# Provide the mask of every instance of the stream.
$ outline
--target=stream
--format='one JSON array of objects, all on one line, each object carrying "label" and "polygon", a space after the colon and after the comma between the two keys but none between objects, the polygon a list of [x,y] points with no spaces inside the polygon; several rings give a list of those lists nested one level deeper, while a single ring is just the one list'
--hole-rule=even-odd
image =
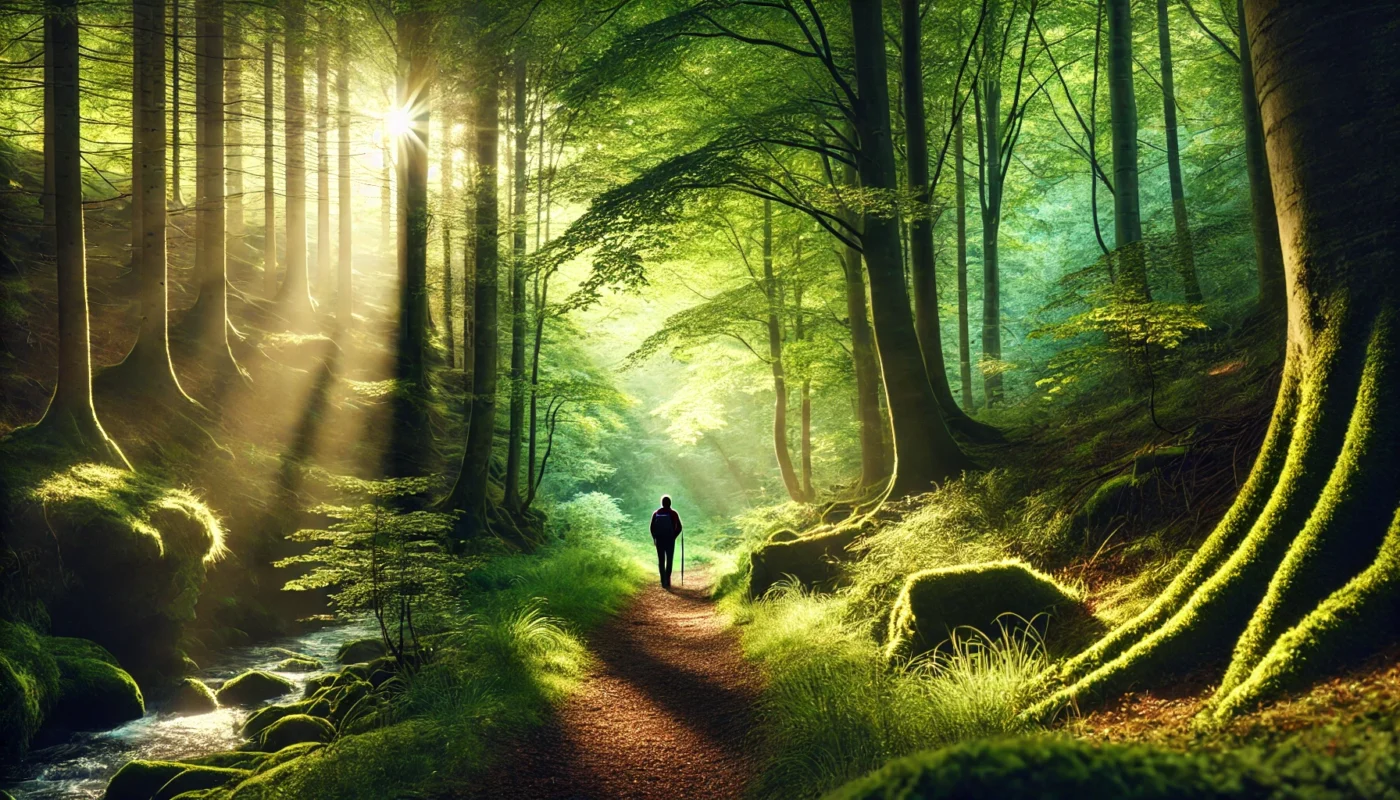
[{"label": "stream", "polygon": [[[110,777],[124,764],[133,759],[174,760],[234,749],[243,742],[238,729],[254,709],[223,708],[202,715],[178,715],[150,702],[143,717],[108,731],[75,734],[66,742],[31,751],[24,760],[0,775],[0,787],[21,800],[47,800],[51,798],[101,798]],[[265,669],[296,683],[295,693],[269,702],[298,699],[307,680],[330,671],[286,672],[271,670],[292,651],[315,658],[328,667],[337,667],[334,660],[337,649],[346,641],[375,635],[378,630],[366,621],[328,627],[298,636],[279,639],[228,651],[196,676],[215,688],[226,680],[249,669]]]}]

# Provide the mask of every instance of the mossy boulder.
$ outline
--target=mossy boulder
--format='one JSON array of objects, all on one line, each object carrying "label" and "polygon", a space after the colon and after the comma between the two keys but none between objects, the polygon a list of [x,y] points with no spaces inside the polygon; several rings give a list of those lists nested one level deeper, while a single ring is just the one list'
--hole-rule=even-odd
[{"label": "mossy boulder", "polygon": [[211,712],[217,709],[219,704],[214,692],[203,682],[195,678],[184,678],[177,688],[171,702],[171,709],[180,714],[202,714]]},{"label": "mossy boulder", "polygon": [[293,692],[296,687],[291,681],[262,670],[249,670],[226,682],[215,694],[220,705],[228,706],[249,707]]},{"label": "mossy boulder", "polygon": [[259,735],[256,741],[256,749],[265,752],[277,752],[289,746],[304,743],[313,743],[326,744],[335,737],[335,727],[325,719],[304,714],[295,714],[280,718]]},{"label": "mossy boulder", "polygon": [[244,779],[252,774],[252,770],[193,765],[174,776],[153,795],[149,800],[170,800],[185,793],[218,788]]},{"label": "mossy boulder", "polygon": [[57,660],[44,648],[41,638],[29,627],[18,623],[0,622],[0,763],[16,761],[27,752],[29,744],[42,726],[48,712],[59,698],[61,677]]},{"label": "mossy boulder", "polygon": [[272,753],[265,754],[265,758],[256,770],[254,774],[260,774],[307,755],[323,748],[324,744],[317,742],[303,742],[290,745]]},{"label": "mossy boulder", "polygon": [[370,661],[376,658],[386,655],[387,649],[382,639],[377,637],[354,640],[347,642],[340,647],[336,654],[336,662],[343,664],[356,664]]},{"label": "mossy boulder", "polygon": [[886,646],[886,657],[911,657],[928,652],[948,640],[956,628],[969,627],[991,635],[1001,617],[1009,614],[1013,623],[1037,619],[1042,614],[1067,615],[1071,612],[1083,612],[1077,594],[1017,559],[920,571],[908,578],[893,606]]},{"label": "mossy boulder", "polygon": [[248,738],[253,738],[283,718],[294,715],[303,714],[324,718],[330,717],[332,703],[325,699],[312,698],[295,703],[269,706],[258,710],[245,721],[241,730],[242,735]]},{"label": "mossy boulder", "polygon": [[808,588],[832,585],[841,575],[840,563],[851,558],[847,548],[864,533],[864,529],[852,526],[787,540],[770,540],[750,554],[749,593],[750,597],[760,597],[774,585],[789,576]]},{"label": "mossy boulder", "polygon": [[91,640],[74,637],[48,636],[41,639],[45,649],[56,658],[91,659],[102,661],[116,666],[120,666],[117,660],[106,648]]},{"label": "mossy boulder", "polygon": [[1158,448],[1135,456],[1133,464],[1133,474],[1135,478],[1141,479],[1146,477],[1155,470],[1168,470],[1180,464],[1185,460],[1189,452],[1188,448],[1184,446],[1170,446]]},{"label": "mossy boulder", "polygon": [[134,760],[124,765],[109,781],[103,800],[149,800],[166,784],[177,775],[190,768],[190,765],[177,762],[142,760]]},{"label": "mossy boulder", "polygon": [[303,690],[303,699],[311,698],[323,689],[332,686],[338,677],[337,673],[327,673],[327,674],[311,678],[307,682]]},{"label": "mossy boulder", "polygon": [[309,672],[319,670],[323,668],[322,662],[308,657],[298,656],[293,656],[285,659],[273,667],[273,670],[284,672]]},{"label": "mossy boulder", "polygon": [[138,685],[128,673],[108,661],[97,658],[77,658],[59,657],[57,661],[60,673],[60,696],[50,715],[49,724],[76,731],[106,730],[143,716],[145,711],[143,695]]},{"label": "mossy boulder", "polygon": [[262,764],[270,755],[265,753],[249,751],[223,751],[184,759],[180,762],[189,765],[253,770]]},{"label": "mossy boulder", "polygon": [[367,681],[357,681],[338,688],[338,694],[331,705],[330,719],[338,724],[343,721],[353,708],[365,698],[372,694],[373,686]]},{"label": "mossy boulder", "polygon": [[1272,795],[1269,783],[1225,757],[1173,752],[1144,746],[1098,745],[1070,738],[1028,737],[1015,739],[971,742],[890,761],[883,767],[828,794],[826,800],[886,800],[890,798],[939,798],[943,800],[1040,800],[1044,798],[1114,798],[1118,800],[1264,800]]}]

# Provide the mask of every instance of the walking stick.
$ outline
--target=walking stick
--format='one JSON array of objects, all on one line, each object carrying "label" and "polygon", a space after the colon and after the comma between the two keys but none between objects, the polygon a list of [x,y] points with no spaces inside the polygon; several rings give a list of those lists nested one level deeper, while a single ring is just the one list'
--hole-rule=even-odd
[{"label": "walking stick", "polygon": [[680,538],[681,538],[681,581],[683,587],[684,585],[684,535],[682,531]]}]

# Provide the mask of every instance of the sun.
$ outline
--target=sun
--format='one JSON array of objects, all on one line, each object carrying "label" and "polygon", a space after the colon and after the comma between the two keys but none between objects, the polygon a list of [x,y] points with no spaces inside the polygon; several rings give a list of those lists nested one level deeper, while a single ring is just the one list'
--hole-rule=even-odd
[{"label": "sun", "polygon": [[386,134],[392,139],[404,137],[410,134],[413,130],[413,120],[410,109],[399,105],[388,110],[384,115],[384,122]]}]

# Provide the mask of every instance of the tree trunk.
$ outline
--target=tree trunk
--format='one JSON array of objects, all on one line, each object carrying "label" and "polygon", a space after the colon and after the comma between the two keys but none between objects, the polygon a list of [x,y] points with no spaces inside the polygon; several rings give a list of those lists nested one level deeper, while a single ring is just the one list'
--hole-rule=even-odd
[{"label": "tree trunk", "polygon": [[263,116],[264,147],[263,158],[264,233],[264,292],[267,297],[275,296],[277,288],[276,274],[277,270],[276,204],[274,135],[275,125],[274,45],[275,41],[274,12],[270,6],[265,15],[265,25],[263,61]]},{"label": "tree trunk", "polygon": [[472,334],[469,349],[473,357],[470,424],[460,472],[445,506],[464,512],[460,528],[469,536],[485,531],[487,486],[496,420],[497,369],[499,341],[497,322],[499,242],[498,148],[501,76],[493,64],[482,72],[482,82],[476,91],[474,129],[476,157],[474,231],[474,293]]},{"label": "tree trunk", "polygon": [[788,393],[782,355],[782,305],[780,285],[774,271],[772,246],[773,242],[771,201],[765,198],[763,208],[763,237],[762,241],[763,289],[767,299],[767,329],[769,348],[769,358],[774,384],[774,396],[773,445],[783,484],[790,498],[795,502],[805,502],[806,498],[796,474],[789,449],[787,427]]},{"label": "tree trunk", "polygon": [[[1250,192],[1252,228],[1254,238],[1259,292],[1258,303],[1260,311],[1269,315],[1280,315],[1286,306],[1284,256],[1282,251],[1280,230],[1275,205],[1275,197],[1270,175],[1270,163],[1265,142],[1265,130],[1260,113],[1260,103],[1256,90],[1251,43],[1245,24],[1239,23],[1240,80],[1246,163]],[[1243,0],[1237,0],[1238,19],[1244,20]]]},{"label": "tree trunk", "polygon": [[182,79],[181,64],[181,43],[180,0],[172,0],[171,63],[171,94],[172,100],[171,117],[171,179],[172,201],[177,208],[183,207],[181,168],[181,110],[181,83]]},{"label": "tree trunk", "polygon": [[1121,254],[1119,277],[1124,289],[1145,300],[1151,299],[1146,276],[1145,254],[1143,250],[1139,198],[1137,119],[1133,74],[1131,0],[1107,0],[1109,49],[1108,62],[1110,97],[1115,220],[1115,249]]},{"label": "tree trunk", "polygon": [[142,9],[139,2],[133,2],[132,78],[131,129],[132,134],[130,200],[131,266],[133,273],[139,273],[141,260],[140,251],[143,242],[144,228],[141,218],[143,201],[141,159],[144,149],[141,139],[142,134],[141,103],[141,49],[139,45]]},{"label": "tree trunk", "polygon": [[909,224],[910,260],[914,307],[914,321],[928,378],[948,427],[978,439],[998,438],[996,429],[971,419],[954,399],[947,376],[941,338],[933,234],[934,222],[931,203],[934,187],[930,186],[928,146],[924,102],[922,55],[922,29],[918,0],[901,0],[902,75],[906,148],[907,185],[918,207]]},{"label": "tree trunk", "polygon": [[331,257],[329,139],[329,46],[326,16],[318,14],[316,58],[317,88],[316,111],[317,141],[317,262],[315,280],[315,288],[317,295],[324,298],[328,294],[331,283]]},{"label": "tree trunk", "polygon": [[118,446],[107,437],[93,407],[81,171],[82,162],[79,102],[79,28],[77,0],[50,0],[43,15],[52,82],[53,119],[52,138],[53,148],[56,263],[58,306],[58,375],[50,404],[38,425],[77,451],[114,465],[128,466]]},{"label": "tree trunk", "polygon": [[455,292],[452,262],[452,226],[455,219],[455,203],[453,162],[455,146],[450,102],[444,88],[440,113],[442,137],[440,170],[441,188],[441,210],[439,214],[443,249],[442,274],[443,278],[442,295],[445,340],[447,353],[447,365],[450,370],[456,367],[456,353],[454,307],[454,296]]},{"label": "tree trunk", "polygon": [[[907,287],[904,279],[897,221],[868,211],[864,215],[861,240],[869,277],[875,334],[893,430],[895,465],[890,487],[893,497],[925,491],[933,485],[957,474],[970,464],[948,432],[927,374],[912,317]],[[896,191],[896,174],[891,131],[881,0],[851,0],[858,98],[854,114],[859,146],[857,160],[863,188],[887,195]]]},{"label": "tree trunk", "polygon": [[339,59],[336,72],[338,147],[338,196],[337,217],[339,237],[338,256],[337,320],[342,331],[348,331],[353,325],[353,229],[354,215],[351,176],[351,139],[349,27],[343,18],[340,24]]},{"label": "tree trunk", "polygon": [[51,245],[55,224],[55,190],[54,157],[55,101],[53,97],[54,78],[53,73],[54,45],[51,39],[51,27],[45,23],[43,35],[44,47],[43,78],[43,137],[44,175],[40,201],[43,217],[43,225]]},{"label": "tree trunk", "polygon": [[231,252],[241,261],[246,253],[245,238],[244,200],[243,83],[242,79],[244,47],[242,23],[243,13],[240,9],[227,15],[225,32],[227,60],[225,68],[225,103],[226,123],[225,150],[227,158],[226,230]]},{"label": "tree trunk", "polygon": [[513,244],[511,299],[512,328],[510,401],[508,447],[505,481],[505,506],[513,511],[521,508],[520,482],[525,402],[525,380],[526,296],[525,255],[527,240],[526,198],[528,141],[530,124],[526,114],[527,83],[526,60],[518,54],[514,60],[514,112],[515,130],[513,180],[513,208],[512,212]]},{"label": "tree trunk", "polygon": [[286,270],[278,297],[294,323],[304,323],[313,315],[314,307],[310,295],[307,259],[305,104],[304,86],[306,27],[305,0],[287,0],[285,7],[284,81],[286,214]]},{"label": "tree trunk", "polygon": [[1395,454],[1400,451],[1400,358],[1400,296],[1392,271],[1400,246],[1400,178],[1387,148],[1400,134],[1400,108],[1385,90],[1400,79],[1391,33],[1400,25],[1400,11],[1387,0],[1363,0],[1339,16],[1326,0],[1250,0],[1244,19],[1254,46],[1254,63],[1280,229],[1289,233],[1283,245],[1288,306],[1287,356],[1273,420],[1256,464],[1234,505],[1169,587],[1144,612],[1065,665],[1062,676],[1074,682],[1031,712],[1043,716],[1076,699],[1098,696],[1212,662],[1234,646],[1228,668],[1204,716],[1217,723],[1356,660],[1395,639],[1395,599],[1400,593],[1400,481],[1395,480]]},{"label": "tree trunk", "polygon": [[1183,184],[1173,74],[1173,64],[1167,0],[1157,0],[1157,22],[1168,166],[1177,252],[1177,266],[1182,277],[1186,303],[1199,303],[1203,300],[1196,267]]},{"label": "tree trunk", "polygon": [[[846,245],[842,261],[844,277],[847,317],[851,333],[853,370],[856,383],[856,401],[861,453],[860,487],[872,485],[889,476],[890,461],[885,442],[886,427],[881,414],[879,368],[868,314],[866,289],[860,249]],[[857,188],[858,178],[855,168],[848,164],[843,166],[843,184]],[[845,211],[847,222],[855,229],[860,225],[858,215],[848,207]]]},{"label": "tree trunk", "polygon": [[[995,66],[998,61],[994,35],[985,35],[983,39],[982,57],[984,66],[977,105],[980,110],[977,129],[979,146],[979,193],[983,257],[982,369],[985,401],[988,407],[1001,403],[1003,384],[1001,369],[999,262],[999,235],[1003,189],[1000,106],[1001,102],[1000,76]],[[988,0],[987,19],[995,22],[998,18],[999,4],[997,0]]]},{"label": "tree trunk", "polygon": [[965,409],[974,408],[972,381],[968,293],[967,230],[964,132],[962,122],[957,120],[955,132],[955,191],[958,305],[959,367],[962,402]]},{"label": "tree trunk", "polygon": [[[801,484],[804,502],[815,502],[816,496],[812,480],[811,395],[811,375],[803,374],[800,397]],[[794,341],[803,342],[806,336],[803,306],[803,284],[800,276],[793,286],[794,316]],[[799,271],[801,262],[801,241],[799,238],[797,255]]]},{"label": "tree trunk", "polygon": [[202,18],[197,21],[202,47],[197,63],[202,69],[197,85],[199,89],[198,151],[200,158],[197,215],[199,295],[195,305],[188,313],[192,331],[219,368],[237,369],[228,342],[225,194],[224,109],[224,0],[202,0]]},{"label": "tree trunk", "polygon": [[380,235],[380,251],[384,257],[396,251],[390,249],[395,247],[395,241],[391,233],[392,185],[392,162],[390,152],[391,144],[387,142],[381,148]]}]

